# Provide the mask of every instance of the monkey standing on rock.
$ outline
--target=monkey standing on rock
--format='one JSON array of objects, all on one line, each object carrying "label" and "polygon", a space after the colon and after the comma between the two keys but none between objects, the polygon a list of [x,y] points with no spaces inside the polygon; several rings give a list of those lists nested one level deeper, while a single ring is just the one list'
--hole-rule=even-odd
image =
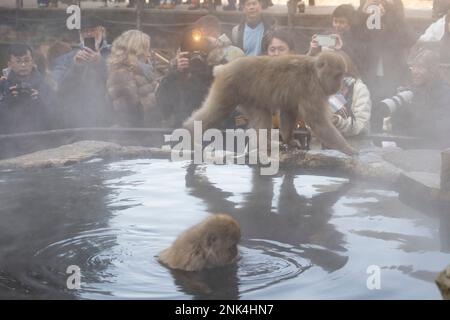
[{"label": "monkey standing on rock", "polygon": [[183,126],[192,131],[194,126],[194,121],[202,121],[203,130],[213,127],[225,119],[239,106],[240,110],[249,120],[249,126],[255,129],[272,129],[272,114],[280,110],[280,130],[283,142],[289,145],[294,145],[293,134],[298,117],[304,119],[314,133],[327,147],[339,150],[349,155],[358,153],[346,141],[332,123],[328,103],[328,97],[340,89],[343,76],[346,71],[345,63],[342,57],[332,52],[323,52],[317,57],[313,57],[298,55],[288,55],[276,57],[243,57],[216,69],[214,74],[215,78],[208,95],[202,106],[197,110],[185,121]]}]

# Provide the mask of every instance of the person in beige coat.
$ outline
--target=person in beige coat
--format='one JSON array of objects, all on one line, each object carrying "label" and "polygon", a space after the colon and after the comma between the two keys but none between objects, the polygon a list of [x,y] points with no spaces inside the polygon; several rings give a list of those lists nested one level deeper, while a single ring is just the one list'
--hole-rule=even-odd
[{"label": "person in beige coat", "polygon": [[152,125],[156,121],[157,116],[154,112],[155,100],[154,94],[157,84],[157,77],[150,62],[150,37],[142,32],[137,30],[129,30],[120,35],[113,43],[110,57],[108,59],[108,69],[107,94],[112,106],[113,120],[114,125],[129,127],[147,127]]},{"label": "person in beige coat", "polygon": [[342,86],[339,92],[329,98],[330,107],[333,113],[332,120],[337,129],[346,137],[362,135],[368,134],[370,130],[370,120],[372,104],[369,90],[360,78],[357,70],[348,55],[341,51],[336,51],[342,56],[346,62],[347,68],[347,73],[343,81]]}]

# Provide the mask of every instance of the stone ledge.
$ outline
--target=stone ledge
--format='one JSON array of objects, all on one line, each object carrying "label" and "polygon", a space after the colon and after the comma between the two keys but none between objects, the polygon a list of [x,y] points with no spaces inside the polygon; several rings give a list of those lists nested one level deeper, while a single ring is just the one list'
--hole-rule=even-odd
[{"label": "stone ledge", "polygon": [[66,166],[96,158],[104,158],[102,159],[117,158],[156,157],[165,156],[165,154],[161,149],[130,146],[131,147],[123,147],[118,144],[114,143],[99,141],[80,141],[75,143],[61,146],[57,148],[48,149],[39,151],[13,158],[0,160],[0,168],[30,169],[35,168],[42,168]]}]

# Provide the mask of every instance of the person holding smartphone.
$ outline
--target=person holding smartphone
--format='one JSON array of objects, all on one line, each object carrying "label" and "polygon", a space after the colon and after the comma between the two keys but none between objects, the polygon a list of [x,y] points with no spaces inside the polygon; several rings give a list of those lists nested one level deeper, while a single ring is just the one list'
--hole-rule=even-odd
[{"label": "person holding smartphone", "polygon": [[159,78],[159,74],[153,67],[150,50],[151,44],[150,37],[146,34],[137,30],[128,30],[115,39],[112,45],[112,52],[108,59],[108,70],[107,93],[112,106],[113,124],[126,127],[149,127],[159,120],[159,115],[155,110],[155,99],[154,94]]},{"label": "person holding smartphone", "polygon": [[356,27],[357,21],[357,13],[354,7],[350,4],[344,4],[336,7],[332,14],[332,26],[333,28],[330,34],[314,34],[311,41],[309,50],[307,54],[313,56],[318,55],[323,49],[332,50],[341,50],[348,54],[353,62],[359,70],[364,70],[364,57],[366,56],[365,49],[365,43],[362,38]]},{"label": "person holding smartphone", "polygon": [[108,126],[110,123],[109,119],[110,113],[108,101],[106,101],[106,93],[107,69],[106,60],[110,53],[111,47],[106,40],[106,31],[100,20],[88,14],[83,14],[81,24],[81,29],[79,33],[80,41],[80,47],[55,59],[52,75],[57,87],[58,94],[64,113],[64,122],[66,127],[83,127]]}]

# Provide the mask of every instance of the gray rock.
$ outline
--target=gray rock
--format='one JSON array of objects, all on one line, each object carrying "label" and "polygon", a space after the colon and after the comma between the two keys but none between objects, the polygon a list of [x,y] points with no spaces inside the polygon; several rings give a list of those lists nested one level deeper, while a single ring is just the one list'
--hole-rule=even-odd
[{"label": "gray rock", "polygon": [[137,147],[132,146],[124,147],[114,143],[99,141],[80,141],[75,143],[61,146],[57,148],[43,150],[10,159],[0,160],[0,168],[21,168],[25,169],[32,168],[43,168],[50,167],[65,166],[85,161],[96,158],[122,158],[151,157],[168,157],[169,153],[160,149],[153,148]]},{"label": "gray rock", "polygon": [[439,174],[441,167],[441,150],[430,150],[426,149],[408,150],[394,149],[392,150],[387,150],[383,152],[383,158],[397,167],[405,171],[412,172],[426,172]]},{"label": "gray rock", "polygon": [[361,178],[366,178],[380,180],[384,182],[391,183],[395,182],[398,178],[402,171],[384,160],[380,149],[375,148],[361,150],[359,156],[351,157],[344,154],[338,151],[332,150],[297,151],[289,152],[285,152],[280,155],[280,166],[293,166],[311,169],[331,169]]}]

